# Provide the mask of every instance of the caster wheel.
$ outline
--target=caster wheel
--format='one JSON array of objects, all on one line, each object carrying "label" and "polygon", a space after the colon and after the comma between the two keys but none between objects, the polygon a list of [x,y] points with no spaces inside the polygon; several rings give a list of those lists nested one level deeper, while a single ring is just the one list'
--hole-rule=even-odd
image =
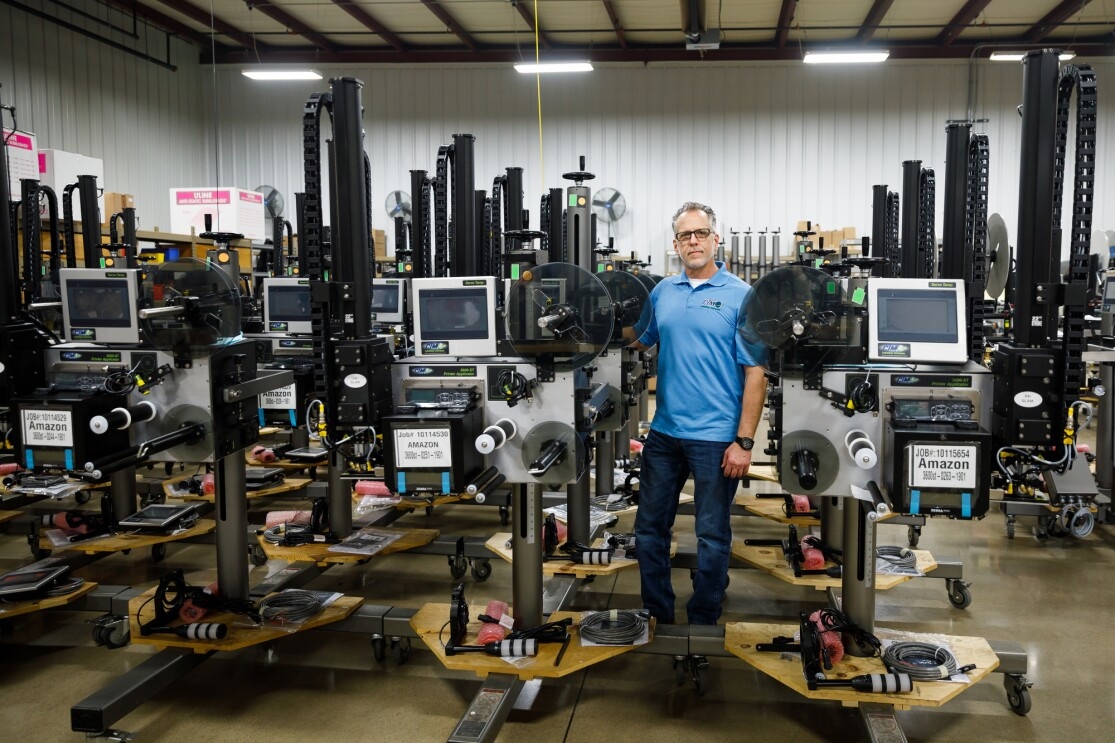
[{"label": "caster wheel", "polygon": [[129,644],[130,634],[128,626],[126,622],[119,622],[116,626],[105,628],[103,635],[105,638],[105,645],[111,649],[116,649],[124,647]]},{"label": "caster wheel", "polygon": [[675,675],[675,680],[678,687],[680,687],[684,685],[686,681],[686,658],[683,656],[675,656],[673,660],[673,668]]},{"label": "caster wheel", "polygon": [[434,510],[433,506],[426,506],[424,510],[425,510],[425,514],[428,518],[429,517],[433,515]]},{"label": "caster wheel", "polygon": [[166,558],[167,552],[167,548],[166,544],[156,544],[151,547],[151,557],[154,563],[162,562]]},{"label": "caster wheel", "polygon": [[259,544],[249,546],[249,562],[254,566],[260,566],[265,565],[268,559],[266,553]]},{"label": "caster wheel", "polygon": [[510,513],[509,509],[505,506],[500,506],[499,509],[500,521],[502,526],[507,526],[510,522]]},{"label": "caster wheel", "polygon": [[1022,680],[1009,676],[1004,679],[1004,684],[1006,688],[1008,705],[1013,712],[1021,716],[1027,715],[1033,706],[1029,689],[1030,684]]},{"label": "caster wheel", "polygon": [[947,586],[946,586],[950,603],[957,609],[965,609],[969,607],[972,600],[972,596],[969,588],[964,582],[958,580],[954,581],[949,581]]},{"label": "caster wheel", "polygon": [[84,490],[82,490],[75,493],[75,500],[77,504],[82,505],[87,504],[90,500],[91,496],[89,492]]},{"label": "caster wheel", "polygon": [[462,555],[456,555],[448,558],[451,575],[455,580],[462,578],[465,574],[468,568],[468,560]]},{"label": "caster wheel", "polygon": [[920,540],[921,532],[921,527],[917,526],[910,526],[908,529],[908,546],[911,548],[916,548]]},{"label": "caster wheel", "polygon": [[391,640],[392,649],[396,663],[401,665],[409,658],[411,650],[411,646],[409,638],[403,637],[393,637]]},{"label": "caster wheel", "polygon": [[474,579],[479,582],[482,582],[486,580],[490,577],[492,570],[490,561],[486,560],[473,561],[471,571]]},{"label": "caster wheel", "polygon": [[1006,537],[1009,539],[1014,539],[1016,534],[1016,530],[1015,517],[1011,516],[1007,520],[1005,528],[1006,532]]},{"label": "caster wheel", "polygon": [[371,644],[373,656],[377,662],[382,663],[385,661],[386,655],[386,638],[380,635],[372,636]]},{"label": "caster wheel", "polygon": [[92,639],[96,646],[101,647],[106,646],[105,630],[106,628],[99,626],[94,626],[91,633]]}]

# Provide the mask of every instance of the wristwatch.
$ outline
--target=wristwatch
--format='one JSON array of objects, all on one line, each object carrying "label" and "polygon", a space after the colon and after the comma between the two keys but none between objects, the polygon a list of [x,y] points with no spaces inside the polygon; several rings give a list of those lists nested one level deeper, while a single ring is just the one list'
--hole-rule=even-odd
[{"label": "wristwatch", "polygon": [[748,437],[736,437],[735,441],[743,450],[747,451],[751,451],[753,448],[755,443],[753,439]]}]

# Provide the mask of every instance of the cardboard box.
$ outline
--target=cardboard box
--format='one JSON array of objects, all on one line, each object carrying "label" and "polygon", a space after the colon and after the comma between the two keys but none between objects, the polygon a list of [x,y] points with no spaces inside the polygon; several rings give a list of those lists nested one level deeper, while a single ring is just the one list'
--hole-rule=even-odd
[{"label": "cardboard box", "polygon": [[103,195],[102,220],[105,224],[113,214],[122,213],[123,209],[128,208],[135,208],[135,201],[133,195],[113,192],[105,192]]},{"label": "cardboard box", "polygon": [[374,252],[376,261],[389,261],[393,252],[388,250],[386,235],[384,230],[374,229],[372,232],[372,238],[374,242]]},{"label": "cardboard box", "polygon": [[14,202],[21,199],[21,190],[20,179],[39,179],[36,138],[34,134],[2,128],[2,133],[8,164],[10,197]]},{"label": "cardboard box", "polygon": [[245,238],[262,243],[269,237],[266,228],[263,193],[230,187],[203,187],[198,188],[174,188],[169,190],[171,220],[170,227],[171,232],[180,234],[201,233],[205,231],[205,214],[212,214],[212,231],[242,234]]},{"label": "cardboard box", "polygon": [[[38,154],[38,177],[41,184],[50,187],[55,193],[59,201],[59,211],[61,216],[61,202],[65,187],[78,181],[78,176],[87,175],[95,176],[99,187],[104,187],[104,167],[103,160],[65,151],[50,149],[43,149]],[[76,189],[73,195],[73,212],[75,221],[84,223],[81,213],[80,199]],[[106,213],[105,199],[103,194],[98,196],[98,207],[102,224],[106,224],[111,213]],[[44,207],[42,217],[47,217]]]}]

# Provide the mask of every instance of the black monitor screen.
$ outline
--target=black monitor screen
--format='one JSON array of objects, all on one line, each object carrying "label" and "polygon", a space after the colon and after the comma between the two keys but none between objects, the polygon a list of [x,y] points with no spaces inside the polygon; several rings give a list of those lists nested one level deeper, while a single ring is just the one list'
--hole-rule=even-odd
[{"label": "black monitor screen", "polygon": [[128,328],[132,326],[133,300],[129,294],[129,285],[127,279],[91,278],[89,279],[70,279],[66,284],[67,294],[66,298],[71,327],[95,327]]},{"label": "black monitor screen", "polygon": [[908,289],[880,289],[876,311],[878,327],[878,341],[886,342],[955,343],[958,339],[956,294],[950,291],[943,291]]},{"label": "black monitor screen", "polygon": [[485,287],[424,289],[417,292],[421,319],[420,335],[424,341],[437,340],[479,340],[489,337],[487,298]]},{"label": "black monitor screen", "polygon": [[287,322],[304,321],[310,319],[310,291],[308,285],[275,285],[268,287],[267,300],[267,313],[269,321],[276,322]]},{"label": "black monitor screen", "polygon": [[371,296],[371,311],[375,313],[393,314],[400,312],[400,299],[401,293],[397,284],[373,284]]}]

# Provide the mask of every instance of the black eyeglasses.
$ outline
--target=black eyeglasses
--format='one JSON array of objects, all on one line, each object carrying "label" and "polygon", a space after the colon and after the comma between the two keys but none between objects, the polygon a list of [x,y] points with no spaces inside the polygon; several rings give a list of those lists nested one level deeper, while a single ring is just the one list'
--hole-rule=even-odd
[{"label": "black eyeglasses", "polygon": [[700,240],[706,239],[712,234],[712,230],[708,228],[702,228],[697,230],[685,231],[676,233],[675,237],[678,242],[688,242],[691,236],[695,236]]}]

